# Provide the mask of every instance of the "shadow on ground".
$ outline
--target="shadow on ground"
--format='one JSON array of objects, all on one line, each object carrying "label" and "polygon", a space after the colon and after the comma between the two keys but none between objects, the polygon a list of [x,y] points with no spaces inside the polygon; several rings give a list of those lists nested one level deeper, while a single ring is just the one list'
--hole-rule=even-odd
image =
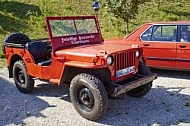
[{"label": "shadow on ground", "polygon": [[[136,126],[145,125],[150,126],[148,125],[158,124],[162,126],[177,125],[180,123],[186,123],[190,124],[190,107],[186,107],[186,103],[189,103],[190,99],[190,95],[185,95],[175,91],[176,92],[169,92],[170,88],[161,87],[159,88],[154,88],[151,90],[149,94],[148,94],[142,98],[136,98],[128,97],[128,96],[123,100],[110,100],[109,109],[107,115],[100,119],[98,122],[101,123],[109,125],[128,125],[132,126],[132,125]],[[114,123],[110,120],[116,120]]]},{"label": "shadow on ground", "polygon": [[26,94],[20,93],[17,89],[12,83],[7,81],[0,77],[0,88],[1,86],[0,95],[0,99],[1,97],[0,104],[0,125],[6,125],[11,124],[20,125],[24,124],[23,120],[29,117],[35,116],[33,117],[39,117],[46,118],[46,116],[40,113],[40,112],[49,107],[51,107],[48,103],[37,97],[31,94]]},{"label": "shadow on ground", "polygon": [[56,97],[63,100],[70,102],[71,102],[70,100],[69,91],[69,87],[68,87],[64,85],[60,85],[60,86],[52,84],[44,83],[40,83],[42,84],[37,84],[36,86],[33,94],[39,96],[43,96]]},{"label": "shadow on ground", "polygon": [[154,73],[157,73],[159,77],[167,77],[172,78],[185,79],[189,79],[190,81],[190,71],[182,71],[168,70],[156,69],[152,69],[150,70]]},{"label": "shadow on ground", "polygon": [[[105,116],[95,122],[98,124],[115,125],[152,125],[156,123],[162,126],[171,125],[176,125],[182,123],[186,123],[190,124],[190,108],[187,104],[190,100],[190,94],[181,93],[182,90],[186,88],[190,88],[190,86],[186,87],[182,85],[180,86],[169,86],[160,85],[162,86],[155,87],[145,96],[142,98],[134,98],[127,96],[122,100],[110,99],[109,102],[109,107],[107,112]],[[46,116],[40,113],[45,109],[51,107],[56,107],[49,104],[43,100],[38,97],[44,97],[42,96],[59,99],[68,102],[70,105],[71,103],[69,96],[69,91],[68,87],[49,84],[43,83],[37,84],[33,93],[28,95],[19,92],[14,90],[17,90],[15,86],[4,81],[5,80],[0,79],[0,86],[4,88],[0,90],[0,95],[3,99],[0,102],[0,110],[2,110],[0,117],[1,118],[0,123],[2,125],[14,124],[18,125],[19,124],[23,124],[25,119],[32,116],[46,118]],[[172,71],[156,70],[152,71],[158,73],[159,77],[175,78],[180,78],[181,74],[183,73],[183,78],[188,79],[189,72],[176,72]],[[13,111],[15,107],[18,107],[17,111]],[[73,119],[76,117],[68,117]],[[86,119],[82,119],[83,121]],[[159,82],[159,80],[156,81]]]}]

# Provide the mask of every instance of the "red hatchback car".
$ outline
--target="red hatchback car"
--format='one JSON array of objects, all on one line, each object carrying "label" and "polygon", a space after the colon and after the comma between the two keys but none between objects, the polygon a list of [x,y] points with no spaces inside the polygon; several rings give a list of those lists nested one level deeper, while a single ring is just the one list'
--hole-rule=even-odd
[{"label": "red hatchback car", "polygon": [[128,44],[134,45],[138,46],[143,47],[144,54],[146,62],[146,64],[150,67],[160,68],[167,69],[188,70],[190,70],[190,21],[180,21],[178,22],[163,22],[147,23],[143,25],[134,31],[129,35],[125,37],[124,41],[126,41],[127,39]]}]

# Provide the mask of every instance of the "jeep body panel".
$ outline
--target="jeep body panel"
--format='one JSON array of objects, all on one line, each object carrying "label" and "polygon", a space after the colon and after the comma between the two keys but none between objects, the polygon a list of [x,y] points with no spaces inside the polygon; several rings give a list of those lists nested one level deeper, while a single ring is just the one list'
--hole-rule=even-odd
[{"label": "jeep body panel", "polygon": [[152,86],[152,81],[157,78],[157,74],[152,74],[150,70],[143,61],[143,53],[142,49],[135,45],[127,46],[126,42],[121,39],[114,39],[105,41],[102,37],[97,18],[94,16],[73,16],[69,17],[47,17],[46,19],[49,36],[47,39],[32,40],[22,33],[14,33],[9,35],[5,40],[3,46],[3,51],[7,59],[7,66],[9,70],[9,77],[13,77],[16,86],[21,93],[29,93],[33,91],[34,87],[34,78],[50,82],[58,85],[65,84],[69,86],[71,100],[76,110],[84,117],[91,120],[94,120],[100,117],[107,110],[108,102],[108,97],[113,97],[115,98],[122,94],[127,93],[131,96],[136,97],[141,97],[147,94],[150,90]]},{"label": "jeep body panel", "polygon": [[[7,61],[6,59],[7,67],[11,67],[13,64],[16,56],[18,61],[18,57],[23,60],[26,66],[28,74],[34,77],[43,79],[45,80],[49,79],[53,77],[57,78],[57,76],[61,76],[54,73],[53,68],[54,70],[56,69],[55,65],[56,66],[64,67],[62,66],[64,65],[59,62],[54,61],[56,60],[52,60],[55,62],[53,63],[49,66],[40,66],[36,64],[33,58],[30,53],[29,51],[24,48],[18,48],[12,47],[8,46],[10,47],[5,46]],[[48,73],[50,74],[47,74]]]},{"label": "jeep body panel", "polygon": [[[48,41],[51,45],[51,63],[48,65],[39,65],[35,60],[33,56],[26,47],[26,44],[15,44],[11,45],[10,43],[5,46],[6,55],[7,59],[7,65],[11,72],[14,62],[17,60],[13,57],[18,57],[18,59],[22,59],[26,66],[27,72],[30,76],[55,83],[56,84],[60,84],[65,81],[63,79],[66,74],[70,74],[69,72],[65,72],[66,69],[72,72],[70,68],[72,67],[76,69],[80,70],[80,72],[88,72],[88,69],[90,69],[89,71],[105,69],[109,70],[109,78],[115,83],[125,80],[134,76],[138,71],[138,65],[143,53],[141,48],[134,46],[128,46],[124,40],[120,39],[116,39],[108,40],[104,41],[102,37],[98,22],[95,16],[78,16],[74,17],[73,16],[69,17],[48,17],[46,18],[49,37]],[[108,57],[112,57],[114,60],[112,64],[108,66],[107,61]],[[136,56],[136,52],[138,52],[140,56]]]},{"label": "jeep body panel", "polygon": [[[116,45],[112,44],[108,45],[102,44],[98,44],[94,45],[84,45],[79,47],[75,47],[66,49],[61,49],[54,52],[55,57],[59,59],[75,60],[79,61],[84,62],[85,65],[85,62],[91,62],[92,64],[92,59],[95,58],[104,56],[108,56],[106,55],[107,54],[111,54],[115,52],[120,52],[127,49],[126,48],[125,46],[119,46],[115,44]],[[101,53],[102,51],[106,53],[105,55],[102,55]]]}]

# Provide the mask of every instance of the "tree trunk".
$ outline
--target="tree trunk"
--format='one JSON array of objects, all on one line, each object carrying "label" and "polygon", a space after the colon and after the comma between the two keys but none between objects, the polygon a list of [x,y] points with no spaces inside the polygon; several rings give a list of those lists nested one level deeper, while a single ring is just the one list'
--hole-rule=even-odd
[{"label": "tree trunk", "polygon": [[128,35],[129,31],[128,27],[129,29],[129,20],[127,18],[126,23],[126,35]]}]

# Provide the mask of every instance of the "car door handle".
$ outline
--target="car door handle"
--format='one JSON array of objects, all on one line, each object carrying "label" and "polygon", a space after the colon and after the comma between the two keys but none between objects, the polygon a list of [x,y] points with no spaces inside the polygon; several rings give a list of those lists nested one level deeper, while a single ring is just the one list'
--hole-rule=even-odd
[{"label": "car door handle", "polygon": [[178,47],[182,48],[186,48],[188,46],[184,45],[181,45]]},{"label": "car door handle", "polygon": [[150,46],[150,44],[142,44],[145,46]]}]

